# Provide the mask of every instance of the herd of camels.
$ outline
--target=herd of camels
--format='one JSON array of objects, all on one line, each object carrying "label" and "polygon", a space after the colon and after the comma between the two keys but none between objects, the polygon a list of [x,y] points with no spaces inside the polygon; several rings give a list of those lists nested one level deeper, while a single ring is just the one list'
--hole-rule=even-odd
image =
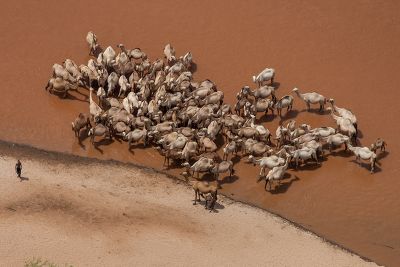
[{"label": "herd of camels", "polygon": [[[81,130],[85,129],[85,134],[91,138],[91,144],[96,145],[95,138],[119,138],[128,142],[128,148],[131,149],[133,144],[141,142],[146,146],[154,146],[164,157],[164,165],[169,166],[171,160],[186,168],[186,174],[191,175],[202,173],[213,173],[217,181],[220,173],[229,172],[230,177],[234,172],[234,163],[228,158],[233,154],[248,157],[248,161],[260,167],[260,177],[265,179],[265,189],[275,181],[280,182],[289,166],[297,167],[312,161],[318,164],[327,147],[329,151],[342,145],[354,154],[357,161],[364,160],[370,162],[370,172],[374,172],[378,149],[385,150],[385,141],[380,138],[368,148],[355,146],[357,142],[357,118],[350,110],[336,106],[335,101],[315,92],[302,93],[295,87],[290,94],[277,98],[274,86],[275,70],[268,67],[252,78],[257,87],[252,91],[249,86],[244,86],[236,95],[237,100],[234,106],[224,103],[224,93],[218,90],[213,82],[208,79],[200,82],[194,82],[192,72],[195,66],[190,51],[183,56],[177,57],[173,46],[167,44],[164,49],[164,57],[151,62],[140,48],[128,49],[122,44],[118,45],[118,54],[110,45],[103,51],[94,32],[89,32],[86,37],[89,47],[90,58],[87,65],[78,66],[68,58],[62,64],[54,64],[52,77],[48,82],[45,90],[66,98],[69,90],[76,90],[80,87],[89,89],[89,113],[80,113],[72,124],[72,128],[80,141]],[[338,128],[326,127],[313,128],[305,123],[296,126],[296,120],[291,120],[285,125],[280,124],[273,135],[263,124],[256,124],[257,114],[277,111],[278,117],[291,110],[296,96],[304,103],[309,111],[312,105],[319,106],[320,111],[328,110]],[[195,195],[195,205],[201,195],[206,201],[206,208],[213,210],[217,197],[218,186],[197,179],[193,184]],[[223,154],[222,160],[216,153],[221,147]],[[224,139],[224,143],[216,141],[218,137]],[[324,107],[329,102],[330,107]]]}]

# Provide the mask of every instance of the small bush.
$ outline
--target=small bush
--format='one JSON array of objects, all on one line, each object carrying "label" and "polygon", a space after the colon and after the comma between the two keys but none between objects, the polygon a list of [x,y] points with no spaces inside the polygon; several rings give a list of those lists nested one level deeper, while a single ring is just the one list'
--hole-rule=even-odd
[{"label": "small bush", "polygon": [[[26,261],[24,267],[58,267],[58,265],[50,262],[46,260],[44,262],[42,259],[38,258],[33,258],[33,259]],[[65,267],[72,267],[74,266],[70,265],[65,264]]]}]

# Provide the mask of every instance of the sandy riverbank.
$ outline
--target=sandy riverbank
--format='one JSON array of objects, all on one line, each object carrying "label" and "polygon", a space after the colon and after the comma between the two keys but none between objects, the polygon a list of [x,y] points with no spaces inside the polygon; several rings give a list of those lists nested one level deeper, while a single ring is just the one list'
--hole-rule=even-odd
[{"label": "sandy riverbank", "polygon": [[[192,206],[193,193],[188,185],[178,180],[170,179],[162,174],[123,164],[77,158],[17,147],[8,151],[3,146],[0,156],[0,217],[0,257],[2,266],[21,266],[25,260],[34,257],[42,257],[58,263],[68,263],[77,266],[121,266],[146,265],[203,266],[207,265],[226,266],[377,266],[331,244],[312,234],[297,228],[288,222],[264,211],[220,196],[215,213],[209,213],[200,205]],[[14,164],[19,157],[24,165],[22,183],[14,174]]]}]

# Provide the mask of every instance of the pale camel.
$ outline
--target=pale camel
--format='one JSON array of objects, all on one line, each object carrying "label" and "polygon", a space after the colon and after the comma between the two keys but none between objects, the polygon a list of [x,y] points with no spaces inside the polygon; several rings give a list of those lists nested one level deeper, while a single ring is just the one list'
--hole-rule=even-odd
[{"label": "pale camel", "polygon": [[80,131],[80,130],[84,128],[89,129],[92,127],[91,122],[90,124],[90,119],[88,115],[84,113],[79,113],[78,117],[72,123],[72,129],[74,132],[76,137],[79,137]]},{"label": "pale camel", "polygon": [[57,64],[53,64],[52,68],[53,72],[53,78],[57,78],[58,77],[73,84],[77,82],[77,79],[72,76],[68,70],[64,68],[65,67],[61,65],[56,63]]},{"label": "pale camel", "polygon": [[91,31],[89,31],[86,37],[86,40],[88,44],[90,49],[89,54],[89,56],[94,55],[94,53],[98,47],[99,46],[97,42],[97,36]]},{"label": "pale camel", "polygon": [[175,53],[175,49],[170,45],[172,44],[167,44],[164,49],[164,54],[168,64],[173,64],[176,60]]},{"label": "pale camel", "polygon": [[282,158],[275,155],[259,158],[261,159],[256,160],[254,156],[250,155],[248,159],[254,166],[257,164],[261,167],[260,173],[259,175],[260,177],[265,175],[265,168],[272,169],[285,163],[285,160]]},{"label": "pale camel", "polygon": [[237,145],[235,141],[230,141],[232,142],[227,143],[225,147],[223,149],[223,160],[227,160],[229,155],[229,154],[233,154],[235,152],[236,156],[237,154],[237,149],[238,149]]},{"label": "pale camel", "polygon": [[257,83],[260,86],[265,82],[270,80],[271,82],[271,84],[273,84],[275,75],[275,70],[272,68],[266,68],[256,76],[253,76],[253,82]]},{"label": "pale camel", "polygon": [[201,157],[200,159],[195,162],[192,166],[187,162],[186,162],[181,165],[187,167],[187,171],[190,175],[190,171],[192,171],[194,176],[194,173],[197,173],[197,179],[199,179],[199,173],[202,172],[210,172],[214,166],[215,164],[213,159],[210,159],[205,157]]},{"label": "pale camel", "polygon": [[114,72],[111,72],[108,77],[107,79],[108,85],[108,90],[107,95],[109,96],[113,95],[115,89],[117,84],[118,84],[119,80],[118,74]]},{"label": "pale camel", "polygon": [[272,181],[277,180],[279,183],[279,185],[282,178],[283,178],[286,171],[288,167],[289,161],[289,159],[286,159],[285,164],[282,166],[277,166],[275,167],[271,170],[269,172],[265,178],[265,191],[268,183],[269,183],[269,190],[271,190],[271,187]]},{"label": "pale camel", "polygon": [[295,160],[295,164],[296,168],[298,168],[300,159],[304,162],[309,159],[311,159],[315,160],[316,164],[319,164],[316,151],[314,149],[307,147],[303,147],[303,148],[295,150],[292,154],[291,157]]},{"label": "pale camel", "polygon": [[353,152],[353,153],[356,157],[356,161],[359,162],[360,166],[361,166],[361,159],[363,160],[367,160],[369,161],[371,166],[370,168],[370,172],[373,173],[375,168],[376,158],[377,158],[376,154],[367,147],[354,147],[349,143],[351,142],[347,142],[347,146],[349,150]]},{"label": "pale camel", "polygon": [[345,145],[345,150],[347,150],[347,142],[350,140],[349,137],[340,133],[336,133],[336,134],[328,136],[326,140],[327,145],[328,143],[329,151],[331,152],[334,146],[339,146],[343,144]]},{"label": "pale camel", "polygon": [[331,111],[331,115],[334,120],[335,120],[338,127],[338,131],[339,131],[344,134],[345,134],[351,138],[349,139],[356,141],[357,139],[357,130],[349,119],[338,116],[333,113],[333,108],[332,110],[329,106],[326,110]]},{"label": "pale camel", "polygon": [[298,89],[299,88],[294,88],[292,91],[296,93],[296,95],[300,98],[306,103],[307,109],[308,110],[310,110],[310,105],[313,104],[319,104],[320,106],[320,111],[322,111],[324,110],[324,106],[326,103],[326,98],[320,94],[313,92],[301,94]]},{"label": "pale camel", "polygon": [[373,144],[371,144],[370,150],[374,152],[375,154],[378,148],[381,152],[386,150],[386,146],[387,144],[382,138],[378,138]]},{"label": "pale camel", "polygon": [[51,78],[48,82],[45,88],[45,90],[47,90],[51,93],[63,94],[62,95],[62,96],[64,99],[67,95],[69,90],[75,90],[78,88],[77,84],[72,84],[69,82],[59,77],[55,78]]},{"label": "pale camel", "polygon": [[335,99],[329,99],[328,102],[330,102],[331,105],[333,110],[338,113],[341,117],[349,119],[353,124],[357,131],[357,119],[356,117],[351,111],[344,108],[340,108],[335,105],[334,100]]},{"label": "pale camel", "polygon": [[89,130],[88,135],[89,136],[91,137],[91,142],[94,146],[94,140],[95,136],[101,136],[108,137],[108,139],[110,139],[112,138],[108,127],[107,127],[102,124],[97,124],[97,125],[93,127]]},{"label": "pale camel", "polygon": [[102,115],[103,111],[97,103],[93,100],[92,95],[94,89],[92,88],[90,88],[89,103],[89,108],[90,114],[93,120],[95,121]]},{"label": "pale camel", "polygon": [[188,141],[183,149],[181,153],[182,157],[185,161],[185,162],[189,162],[189,161],[191,157],[197,155],[198,151],[198,143],[193,141]]},{"label": "pale camel", "polygon": [[220,173],[224,173],[229,171],[229,177],[232,177],[233,173],[234,175],[233,162],[231,161],[225,160],[219,163],[215,163],[214,167],[211,169],[211,173],[213,173],[216,180],[218,180],[219,176]]},{"label": "pale camel", "polygon": [[281,99],[276,102],[274,106],[277,110],[278,115],[280,115],[281,117],[282,109],[287,108],[287,112],[289,112],[292,108],[294,99],[293,97],[289,95],[286,95],[281,98]]},{"label": "pale camel", "polygon": [[254,96],[256,100],[260,98],[263,99],[268,98],[270,95],[275,102],[276,97],[275,96],[275,88],[271,86],[263,86],[259,88],[258,88],[253,91],[250,91],[250,94]]},{"label": "pale camel", "polygon": [[138,141],[143,140],[143,141],[146,146],[147,142],[147,130],[145,129],[135,129],[135,130],[128,132],[130,133],[125,133],[125,132],[122,134],[123,138],[128,141],[128,149],[130,150],[132,145],[130,144],[140,142]]}]

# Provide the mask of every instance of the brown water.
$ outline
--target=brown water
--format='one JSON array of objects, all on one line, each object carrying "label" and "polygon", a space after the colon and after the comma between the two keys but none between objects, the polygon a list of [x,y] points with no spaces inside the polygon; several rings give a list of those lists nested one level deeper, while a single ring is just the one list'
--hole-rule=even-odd
[{"label": "brown water", "polygon": [[[162,158],[151,149],[128,152],[127,144],[116,141],[110,146],[100,146],[101,152],[93,148],[86,139],[83,147],[79,146],[70,128],[70,123],[79,112],[88,112],[87,91],[81,90],[84,95],[74,94],[77,99],[62,100],[45,92],[44,87],[51,73],[52,64],[70,58],[81,64],[89,59],[85,38],[87,31],[94,30],[103,46],[124,43],[128,48],[140,47],[153,59],[161,57],[164,45],[170,41],[180,55],[191,50],[197,63],[196,80],[208,78],[216,82],[218,88],[225,92],[227,102],[233,102],[235,92],[246,83],[252,86],[251,76],[269,65],[277,70],[276,81],[280,83],[277,95],[288,94],[294,86],[304,91],[317,91],[336,100],[338,106],[351,108],[358,117],[362,144],[369,145],[376,137],[383,137],[388,143],[388,153],[380,159],[377,173],[370,175],[368,170],[355,164],[351,155],[340,153],[330,157],[317,169],[313,165],[291,172],[291,177],[274,193],[265,192],[263,183],[256,183],[258,168],[242,162],[236,165],[237,175],[230,181],[224,178],[222,186],[224,193],[280,214],[327,238],[385,265],[400,265],[400,242],[399,155],[400,146],[395,140],[400,127],[397,120],[400,77],[398,73],[400,66],[400,2],[392,1],[292,1],[288,3],[273,1],[206,1],[191,3],[184,1],[152,1],[151,3],[124,1],[109,6],[109,1],[65,1],[54,3],[50,1],[2,2],[0,30],[0,44],[2,55],[0,62],[1,83],[0,92],[0,139],[29,144],[37,147],[95,157],[131,161],[162,169]],[[296,121],[309,123],[314,127],[321,125],[333,125],[330,116],[304,112],[304,103],[296,99],[294,109],[299,111]],[[279,122],[268,117],[265,125],[274,132]],[[180,170],[172,169],[171,173],[177,174]]]}]

